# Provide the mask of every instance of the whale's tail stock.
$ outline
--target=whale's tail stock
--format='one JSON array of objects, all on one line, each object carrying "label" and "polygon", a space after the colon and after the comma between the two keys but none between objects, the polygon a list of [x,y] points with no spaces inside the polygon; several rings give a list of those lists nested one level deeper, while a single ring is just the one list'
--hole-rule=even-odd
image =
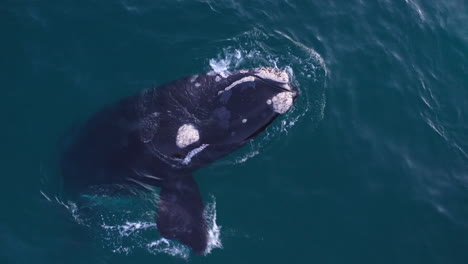
[{"label": "whale's tail stock", "polygon": [[208,241],[207,234],[207,226],[203,214],[204,210],[204,206],[200,192],[197,184],[191,175],[186,174],[177,177],[171,178],[162,183],[157,218],[157,228],[162,236],[169,239],[176,239],[192,248],[196,254],[202,255],[206,249]]}]

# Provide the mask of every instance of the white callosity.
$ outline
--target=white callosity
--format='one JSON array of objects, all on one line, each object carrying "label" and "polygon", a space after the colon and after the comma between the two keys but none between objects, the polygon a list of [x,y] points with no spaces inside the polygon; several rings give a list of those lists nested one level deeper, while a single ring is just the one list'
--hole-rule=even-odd
[{"label": "white callosity", "polygon": [[289,92],[283,92],[276,95],[270,100],[267,101],[267,104],[272,104],[273,110],[278,113],[282,114],[289,110],[293,103],[293,93]]},{"label": "white callosity", "polygon": [[176,143],[179,148],[184,148],[198,141],[199,139],[199,133],[197,129],[191,124],[183,124],[178,130],[176,138]]},{"label": "white callosity", "polygon": [[279,82],[283,83],[287,83],[289,82],[289,78],[288,74],[284,71],[276,68],[266,67],[262,67],[254,69],[256,75],[257,75],[262,78],[269,79]]},{"label": "white callosity", "polygon": [[268,79],[279,83],[282,83],[282,87],[286,89],[291,90],[291,86],[290,88],[289,83],[290,81],[289,76],[286,71],[275,68],[267,67],[262,67],[260,68],[256,68],[254,71],[257,76],[264,79]]},{"label": "white callosity", "polygon": [[182,164],[186,165],[190,163],[191,159],[196,155],[202,151],[207,147],[210,145],[208,144],[202,144],[201,146],[190,151],[187,155],[182,161]]},{"label": "white callosity", "polygon": [[222,92],[227,91],[240,84],[246,82],[251,82],[255,81],[255,77],[251,76],[247,76],[249,77],[245,77],[234,82],[228,86],[223,90],[217,93],[219,94],[224,93]]},{"label": "white callosity", "polygon": [[[256,75],[255,76],[249,76],[240,79],[234,82],[228,86],[223,90],[219,91],[218,94],[222,94],[224,92],[229,90],[238,85],[242,83],[249,82],[254,82],[256,76],[265,79],[274,81],[281,84],[282,87],[288,90],[291,90],[291,87],[289,85],[289,80],[290,82],[289,76],[286,71],[275,68],[267,67],[260,67],[262,68],[257,68],[253,70],[252,74]],[[244,70],[238,71],[243,74],[247,73],[250,71]]]}]

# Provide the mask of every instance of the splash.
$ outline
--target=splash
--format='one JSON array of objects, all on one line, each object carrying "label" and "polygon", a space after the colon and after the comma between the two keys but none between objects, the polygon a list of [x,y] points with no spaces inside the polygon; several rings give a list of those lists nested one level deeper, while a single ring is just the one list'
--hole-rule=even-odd
[{"label": "splash", "polygon": [[211,202],[206,205],[204,212],[204,216],[208,229],[208,241],[207,248],[205,252],[205,255],[210,254],[213,249],[218,248],[222,248],[222,243],[220,238],[221,230],[221,226],[218,226],[216,222],[217,219],[216,214],[216,201],[214,196],[211,196]]},{"label": "splash", "polygon": [[179,257],[186,260],[190,257],[190,250],[185,246],[164,238],[161,238],[161,239],[151,242],[146,245],[146,249],[151,253],[156,255],[162,253],[170,255],[175,257]]},{"label": "splash", "polygon": [[225,78],[229,75],[230,71],[229,69],[234,67],[237,66],[232,63],[236,64],[240,63],[243,56],[242,57],[241,51],[236,49],[234,52],[228,52],[224,54],[224,57],[218,57],[218,59],[211,59],[209,60],[209,64],[212,69],[214,72],[219,74],[223,77]]},{"label": "splash", "polygon": [[119,232],[120,236],[125,237],[127,237],[138,231],[156,227],[156,224],[152,222],[128,222],[128,220],[125,224],[121,225],[106,225],[105,223],[101,224],[102,228],[110,230]]},{"label": "splash", "polygon": [[[153,255],[165,254],[186,260],[190,258],[190,248],[176,241],[160,237],[154,240],[158,233],[157,229],[155,212],[159,198],[156,194],[136,189],[130,189],[129,192],[135,194],[131,196],[120,196],[114,194],[115,190],[101,187],[93,189],[93,193],[82,195],[80,201],[70,201],[64,202],[56,196],[51,200],[51,196],[42,191],[39,192],[48,202],[55,203],[65,208],[70,214],[72,219],[78,224],[87,228],[94,236],[103,247],[114,253],[127,255],[131,254],[136,250],[144,250]],[[206,222],[208,234],[208,243],[205,255],[210,254],[214,248],[222,248],[222,244],[220,238],[220,232],[221,228],[216,222],[216,202],[214,196],[212,196],[206,206],[204,212],[204,217]]]}]

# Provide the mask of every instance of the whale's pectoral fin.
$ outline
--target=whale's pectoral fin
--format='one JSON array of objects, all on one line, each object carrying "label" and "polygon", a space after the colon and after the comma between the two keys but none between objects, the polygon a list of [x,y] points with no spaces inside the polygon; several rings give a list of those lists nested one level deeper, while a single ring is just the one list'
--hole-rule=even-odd
[{"label": "whale's pectoral fin", "polygon": [[198,254],[203,254],[207,245],[207,236],[206,225],[203,214],[204,206],[197,184],[191,175],[185,175],[177,178],[168,180],[163,183],[160,195],[160,199],[157,220],[157,226],[160,233],[163,237],[170,239],[177,239],[182,243],[189,246]]}]

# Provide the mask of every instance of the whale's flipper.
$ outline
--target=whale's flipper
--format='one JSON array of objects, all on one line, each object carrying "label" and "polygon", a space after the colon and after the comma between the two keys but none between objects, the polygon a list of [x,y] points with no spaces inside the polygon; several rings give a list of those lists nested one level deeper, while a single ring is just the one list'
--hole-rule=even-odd
[{"label": "whale's flipper", "polygon": [[207,229],[203,214],[204,206],[197,184],[191,175],[184,175],[179,177],[167,180],[163,183],[160,196],[157,220],[157,226],[160,233],[164,237],[170,239],[178,239],[180,242],[189,246],[198,254],[203,254],[207,245]]}]

